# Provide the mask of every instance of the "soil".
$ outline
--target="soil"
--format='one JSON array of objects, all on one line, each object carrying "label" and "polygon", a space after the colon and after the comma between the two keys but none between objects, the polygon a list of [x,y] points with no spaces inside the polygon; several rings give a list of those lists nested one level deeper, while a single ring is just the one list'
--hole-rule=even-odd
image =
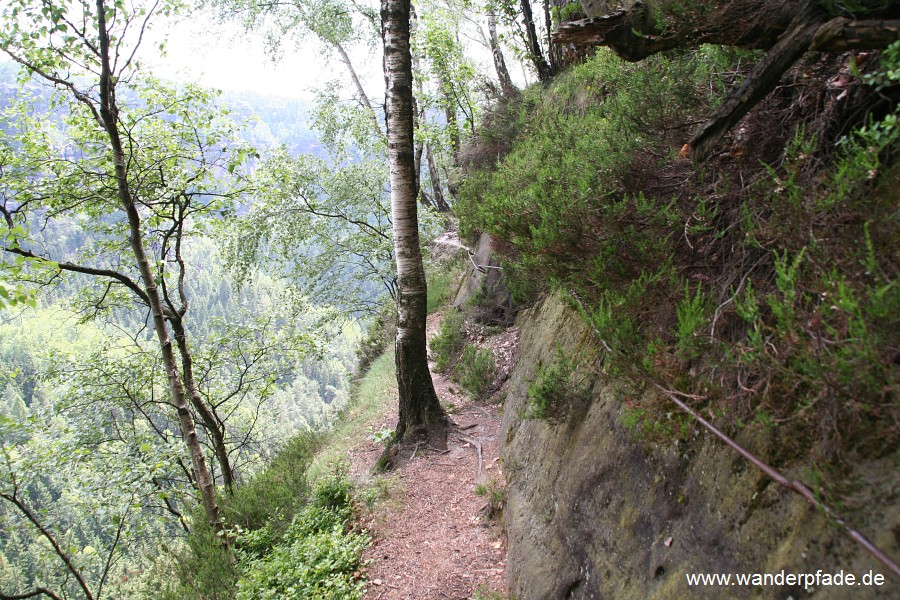
[{"label": "soil", "polygon": [[[454,425],[448,440],[448,450],[443,453],[421,448],[403,449],[392,472],[386,475],[391,498],[364,517],[361,524],[374,539],[365,553],[368,600],[393,600],[467,599],[505,590],[506,540],[497,508],[502,508],[502,500],[496,497],[491,503],[492,491],[502,492],[504,484],[499,458],[500,432],[500,409],[495,400],[505,392],[502,386],[486,401],[477,401],[470,398],[445,376],[432,371],[435,388]],[[371,469],[384,449],[383,445],[365,441],[351,451],[351,478],[364,483],[372,480]],[[507,332],[498,336],[483,337],[476,343],[496,350],[498,380],[504,379],[514,358],[515,332]],[[381,423],[372,423],[375,431],[393,428],[397,417],[396,409]],[[437,329],[441,315],[437,312],[428,318],[429,338]],[[479,483],[483,494],[475,494]]]}]

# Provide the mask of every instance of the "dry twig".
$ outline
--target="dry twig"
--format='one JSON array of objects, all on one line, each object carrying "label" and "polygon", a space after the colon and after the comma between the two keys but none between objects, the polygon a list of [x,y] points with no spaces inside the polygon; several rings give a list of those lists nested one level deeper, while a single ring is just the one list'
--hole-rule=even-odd
[{"label": "dry twig", "polygon": [[828,505],[817,499],[812,491],[800,481],[787,479],[783,474],[764,462],[744,448],[702,417],[678,398],[675,392],[668,390],[657,384],[654,384],[663,394],[712,433],[750,462],[766,475],[780,485],[802,496],[808,503],[821,510],[843,528],[853,540],[880,562],[886,566],[895,576],[900,577],[900,566],[882,550],[876,546],[861,533],[855,529]]}]

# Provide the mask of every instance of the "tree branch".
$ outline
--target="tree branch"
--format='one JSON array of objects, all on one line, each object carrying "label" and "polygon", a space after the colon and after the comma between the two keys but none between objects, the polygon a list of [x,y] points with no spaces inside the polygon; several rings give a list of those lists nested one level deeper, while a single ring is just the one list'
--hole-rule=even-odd
[{"label": "tree branch", "polygon": [[[144,304],[149,305],[149,300],[145,291],[132,279],[120,272],[108,269],[100,269],[68,262],[56,263],[60,270],[110,278],[122,284],[134,293]],[[4,248],[4,251],[25,257],[43,260],[48,260],[31,251],[20,248]]]},{"label": "tree branch", "polygon": [[668,390],[654,382],[654,386],[670,400],[704,427],[750,462],[771,479],[780,485],[802,496],[809,504],[822,511],[844,529],[853,540],[885,566],[896,576],[900,577],[900,566],[882,550],[876,546],[861,533],[852,527],[837,513],[828,505],[816,498],[815,494],[805,485],[801,482],[789,479],[778,471],[762,461],[703,418],[676,396],[676,392]]},{"label": "tree branch", "polygon": [[777,86],[782,76],[808,49],[821,25],[816,22],[810,22],[803,19],[794,25],[768,53],[763,57],[744,81],[737,89],[730,92],[717,110],[693,137],[689,142],[693,160],[700,163],[709,156],[713,148],[734,125]]},{"label": "tree branch", "polygon": [[8,595],[0,592],[0,600],[22,600],[41,595],[45,595],[55,600],[63,600],[57,595],[48,589],[41,587],[37,587],[33,591],[20,594]]},{"label": "tree branch", "polygon": [[[77,567],[72,563],[70,558],[62,549],[54,537],[24,503],[20,501],[14,488],[14,494],[0,493],[0,497],[16,506],[19,510],[49,542],[57,555],[65,564],[67,569],[75,578],[88,600],[94,600],[94,597]],[[34,596],[43,593],[55,598],[59,598],[44,588],[37,588],[37,590],[26,596],[19,596],[23,598]]]}]

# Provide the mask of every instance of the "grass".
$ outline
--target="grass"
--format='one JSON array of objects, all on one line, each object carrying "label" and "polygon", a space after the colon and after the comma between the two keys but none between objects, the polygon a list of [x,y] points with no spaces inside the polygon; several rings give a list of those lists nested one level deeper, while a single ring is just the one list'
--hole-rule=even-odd
[{"label": "grass", "polygon": [[455,289],[454,283],[457,279],[459,274],[459,269],[455,268],[443,268],[439,269],[434,269],[428,273],[427,290],[427,310],[429,314],[442,305],[448,300],[450,295]]},{"label": "grass", "polygon": [[507,597],[502,593],[497,591],[493,591],[488,588],[486,584],[485,584],[476,589],[475,594],[472,598],[475,600],[506,600]]},{"label": "grass", "polygon": [[366,375],[357,382],[349,403],[340,416],[334,428],[325,434],[320,451],[315,455],[309,468],[309,477],[313,480],[328,472],[329,466],[338,462],[346,455],[348,451],[371,434],[371,423],[382,421],[390,411],[397,398],[396,378],[394,368],[394,350],[390,349],[383,353],[372,363]]},{"label": "grass", "polygon": [[502,483],[495,479],[491,479],[486,483],[480,483],[476,485],[473,491],[474,494],[487,500],[488,504],[488,513],[490,519],[498,518],[502,515],[502,511],[506,500],[506,490]]}]

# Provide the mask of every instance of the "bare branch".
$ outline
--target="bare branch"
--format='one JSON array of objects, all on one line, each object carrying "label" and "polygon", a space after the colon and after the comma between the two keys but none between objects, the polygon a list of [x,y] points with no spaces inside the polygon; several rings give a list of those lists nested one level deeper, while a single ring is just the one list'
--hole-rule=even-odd
[{"label": "bare branch", "polygon": [[[79,570],[72,562],[69,556],[61,547],[55,538],[32,511],[18,498],[18,487],[14,484],[13,493],[0,493],[0,497],[14,505],[35,527],[48,541],[57,555],[65,564],[68,572],[75,578],[88,600],[94,600],[94,597]],[[43,593],[55,598],[58,597],[39,587],[36,592],[24,597],[31,597]],[[7,453],[6,460],[12,474],[12,469],[9,463],[9,457]],[[4,455],[7,448],[3,447]]]},{"label": "bare branch", "polygon": [[833,508],[818,499],[814,493],[804,484],[796,480],[791,480],[755,456],[698,414],[676,396],[684,394],[666,389],[659,385],[654,383],[655,387],[682,410],[688,414],[704,427],[754,465],[767,476],[780,485],[798,494],[814,507],[821,510],[843,528],[853,540],[880,562],[886,566],[894,575],[900,577],[900,566],[882,550],[876,546],[838,514]]},{"label": "bare branch", "polygon": [[[110,278],[120,283],[129,289],[140,299],[142,303],[150,305],[146,292],[133,280],[126,275],[120,272],[108,269],[102,269],[90,267],[69,262],[57,263],[59,270]],[[30,258],[34,258],[42,260],[48,260],[31,251],[16,247],[17,248],[3,248],[6,252]]]}]

